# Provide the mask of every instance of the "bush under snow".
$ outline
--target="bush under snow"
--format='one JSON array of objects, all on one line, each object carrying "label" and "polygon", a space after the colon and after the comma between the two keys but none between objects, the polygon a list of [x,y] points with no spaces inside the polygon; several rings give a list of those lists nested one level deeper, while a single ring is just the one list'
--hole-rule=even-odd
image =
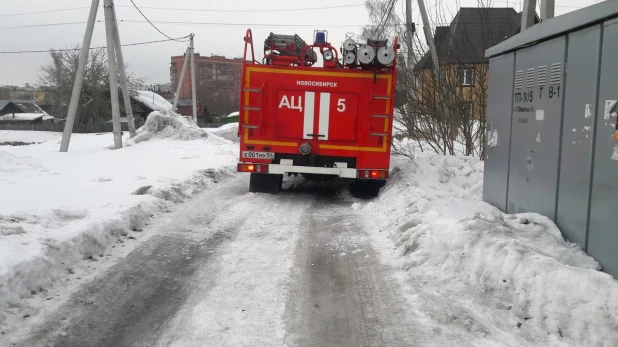
[{"label": "bush under snow", "polygon": [[491,299],[497,305],[509,311],[517,324],[514,328],[523,330],[530,324],[549,333],[555,341],[566,340],[587,346],[618,346],[618,282],[609,275],[599,271],[599,264],[574,245],[565,241],[556,225],[549,219],[534,213],[507,215],[482,201],[483,163],[471,158],[451,157],[416,152],[415,161],[395,159],[396,164],[389,182],[377,200],[368,204],[363,208],[377,230],[388,232],[400,257],[398,263],[413,278],[428,277],[444,284],[438,289],[457,298],[457,288],[471,289]]}]

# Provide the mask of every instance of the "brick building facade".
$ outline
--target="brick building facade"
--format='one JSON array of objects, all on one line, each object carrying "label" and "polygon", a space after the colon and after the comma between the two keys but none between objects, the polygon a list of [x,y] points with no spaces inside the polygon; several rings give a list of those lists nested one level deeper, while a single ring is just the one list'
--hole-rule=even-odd
[{"label": "brick building facade", "polygon": [[[198,108],[198,117],[206,117],[210,121],[218,115],[225,115],[238,110],[242,62],[242,58],[236,58],[230,59],[223,56],[202,56],[196,52],[195,57],[196,83],[196,92]],[[182,115],[192,115],[192,106],[181,106],[185,105],[191,105],[191,92],[190,65],[187,66],[179,99],[179,110]],[[184,61],[184,56],[171,56],[170,76],[173,90],[177,88]]]}]

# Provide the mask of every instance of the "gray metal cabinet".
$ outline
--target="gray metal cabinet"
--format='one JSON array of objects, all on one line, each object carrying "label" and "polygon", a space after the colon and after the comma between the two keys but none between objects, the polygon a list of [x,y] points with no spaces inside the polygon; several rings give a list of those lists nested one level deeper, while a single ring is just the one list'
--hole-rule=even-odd
[{"label": "gray metal cabinet", "polygon": [[591,167],[592,163],[595,112],[597,108],[596,101],[601,32],[600,24],[574,33],[569,35],[568,50],[568,67],[564,97],[564,121],[562,137],[561,165],[556,223],[561,226],[565,238],[586,248],[587,227],[589,212]]},{"label": "gray metal cabinet", "polygon": [[506,210],[507,200],[508,168],[510,152],[512,103],[513,79],[513,69],[515,56],[513,52],[490,60],[490,70],[498,72],[489,76],[489,98],[487,114],[487,144],[486,148],[485,169],[483,196],[484,200],[503,210]]},{"label": "gray metal cabinet", "polygon": [[604,31],[599,96],[597,107],[597,123],[594,158],[594,164],[588,247],[588,253],[600,262],[606,271],[618,276],[618,161],[612,160],[613,149],[617,144],[613,138],[617,118],[611,114],[606,118],[605,107],[606,100],[618,100],[618,21],[614,20],[605,24]]},{"label": "gray metal cabinet", "polygon": [[515,77],[513,98],[512,133],[507,212],[513,213],[537,211],[553,219],[555,215],[559,158],[556,154],[560,146],[560,132],[562,120],[563,79],[566,39],[562,37],[546,43],[541,47],[535,46],[517,51],[515,61]]},{"label": "gray metal cabinet", "polygon": [[[618,1],[607,1],[545,21],[487,50],[486,55],[490,60],[490,91],[488,103],[488,126],[498,127],[500,135],[507,121],[511,123],[509,156],[502,154],[508,144],[499,141],[498,147],[489,149],[485,169],[484,200],[509,213],[534,212],[542,214],[554,220],[566,239],[579,244],[602,265],[607,273],[618,278],[618,142],[615,136],[618,110]],[[512,90],[496,81],[512,82]],[[512,113],[504,112],[506,105],[512,108]],[[499,136],[503,140],[509,136]]]}]

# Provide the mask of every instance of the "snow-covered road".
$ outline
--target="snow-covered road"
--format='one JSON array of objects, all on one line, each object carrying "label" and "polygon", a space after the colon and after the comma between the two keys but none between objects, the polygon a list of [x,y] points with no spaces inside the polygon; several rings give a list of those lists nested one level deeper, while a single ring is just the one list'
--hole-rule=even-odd
[{"label": "snow-covered road", "polygon": [[[11,342],[16,346],[375,346],[532,346],[539,345],[500,328],[489,320],[478,322],[479,315],[455,299],[442,297],[427,290],[432,284],[419,284],[419,291],[410,293],[404,286],[401,270],[383,264],[371,241],[375,237],[365,227],[363,211],[354,207],[357,202],[342,185],[290,181],[286,191],[277,196],[247,193],[248,177],[242,176],[212,188],[157,219],[139,236],[143,238],[135,249],[97,277],[79,287],[63,305],[46,311],[12,335]],[[427,316],[430,312],[450,310],[442,315],[452,318],[437,329]],[[114,249],[111,257],[121,254],[122,250]]]},{"label": "snow-covered road", "polygon": [[[249,176],[233,172],[238,146],[218,136],[234,139],[235,129],[226,127],[206,136],[194,126],[178,123],[163,116],[153,118],[153,130],[140,130],[143,140],[117,151],[109,151],[107,135],[76,135],[73,152],[58,155],[56,138],[37,145],[0,149],[0,193],[13,197],[0,202],[0,347],[8,346],[459,346],[618,346],[618,282],[600,270],[597,262],[565,239],[552,221],[536,214],[506,215],[481,200],[483,167],[477,159],[417,153],[414,159],[393,156],[390,180],[376,200],[353,199],[345,182],[311,182],[287,176],[279,196],[248,193]],[[0,134],[0,139],[18,135],[23,140],[48,134]],[[38,199],[28,198],[28,192],[38,183]],[[142,186],[150,187],[145,195],[132,193]],[[72,194],[61,194],[69,187]]]}]

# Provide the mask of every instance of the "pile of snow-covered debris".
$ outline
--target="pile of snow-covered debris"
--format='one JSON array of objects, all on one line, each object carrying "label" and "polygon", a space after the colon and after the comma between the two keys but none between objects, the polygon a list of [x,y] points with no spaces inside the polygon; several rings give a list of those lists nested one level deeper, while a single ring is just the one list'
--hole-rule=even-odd
[{"label": "pile of snow-covered debris", "polygon": [[135,143],[137,143],[155,138],[159,139],[168,138],[178,140],[193,140],[208,137],[207,133],[191,121],[179,115],[169,112],[161,112],[155,111],[150,113],[144,125],[137,130],[137,135],[131,140]]},{"label": "pile of snow-covered debris", "polygon": [[[74,267],[84,259],[96,259],[105,253],[108,246],[131,232],[141,230],[152,215],[170,209],[172,205],[210,186],[225,177],[233,175],[238,149],[227,141],[214,137],[205,137],[199,128],[189,125],[181,119],[155,114],[147,125],[139,131],[141,140],[120,150],[107,149],[113,141],[113,134],[73,134],[69,153],[59,153],[60,134],[37,132],[0,132],[0,143],[4,138],[44,143],[18,147],[0,146],[0,329],[18,323],[31,298],[61,279],[70,277]],[[131,143],[125,135],[125,143]]]},{"label": "pile of snow-covered debris", "polygon": [[414,161],[395,158],[391,179],[378,198],[361,208],[375,231],[386,232],[394,244],[396,251],[395,263],[404,269],[415,283],[432,283],[432,290],[445,297],[457,298],[475,293],[480,300],[505,312],[518,332],[529,328],[547,332],[557,346],[566,340],[567,345],[602,346],[618,346],[618,282],[609,275],[599,271],[599,264],[576,246],[565,241],[556,225],[549,219],[536,214],[507,215],[482,201],[483,163],[475,159],[422,153],[417,151]]}]

